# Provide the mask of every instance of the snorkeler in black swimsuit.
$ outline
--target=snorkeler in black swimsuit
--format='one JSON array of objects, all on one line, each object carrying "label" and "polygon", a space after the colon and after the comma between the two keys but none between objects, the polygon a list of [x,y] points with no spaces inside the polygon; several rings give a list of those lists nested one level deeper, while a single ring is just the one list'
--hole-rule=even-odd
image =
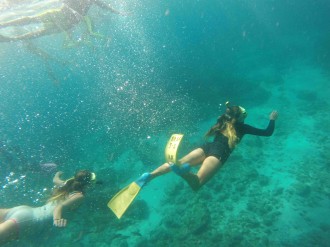
[{"label": "snorkeler in black swimsuit", "polygon": [[[232,150],[230,148],[228,144],[228,137],[223,134],[220,132],[216,132],[215,137],[213,142],[208,142],[203,145],[200,147],[204,152],[206,157],[213,156],[217,158],[222,160],[222,162],[226,161],[228,157],[229,157]],[[234,126],[238,138],[239,138],[240,141],[246,133],[247,134],[259,136],[270,136],[273,134],[275,127],[275,120],[270,120],[267,128],[265,129],[259,129],[249,125],[242,122],[236,122]]]},{"label": "snorkeler in black swimsuit", "polygon": [[[214,136],[214,141],[205,143],[205,144],[189,153],[178,161],[180,166],[168,163],[163,164],[151,173],[145,173],[137,180],[139,184],[144,185],[154,178],[172,171],[181,176],[190,186],[193,190],[197,190],[210,180],[218,170],[226,161],[236,146],[241,140],[245,134],[248,134],[260,136],[272,136],[275,126],[275,120],[277,119],[278,115],[277,111],[272,111],[269,117],[270,121],[266,129],[259,129],[251,126],[244,123],[247,114],[244,108],[240,106],[230,106],[228,101],[226,104],[226,112],[219,117],[215,125],[206,133],[206,137]],[[191,166],[196,166],[200,164],[202,165],[196,175],[190,171]]]}]

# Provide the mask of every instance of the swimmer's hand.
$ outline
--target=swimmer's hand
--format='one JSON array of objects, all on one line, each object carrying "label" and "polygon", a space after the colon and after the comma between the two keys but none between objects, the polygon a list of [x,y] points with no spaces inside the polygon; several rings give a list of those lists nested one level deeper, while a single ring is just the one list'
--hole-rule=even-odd
[{"label": "swimmer's hand", "polygon": [[60,178],[63,173],[64,172],[59,171],[57,172],[56,173],[53,179],[53,183],[57,186],[63,186],[65,181],[64,181]]},{"label": "swimmer's hand", "polygon": [[269,115],[270,120],[276,120],[278,117],[278,112],[275,110],[271,112],[270,117]]},{"label": "swimmer's hand", "polygon": [[57,173],[56,171],[55,177],[59,177],[58,178],[64,173],[62,171],[58,171]]},{"label": "swimmer's hand", "polygon": [[66,227],[67,223],[67,220],[62,218],[60,219],[54,219],[53,221],[53,225],[57,227]]}]

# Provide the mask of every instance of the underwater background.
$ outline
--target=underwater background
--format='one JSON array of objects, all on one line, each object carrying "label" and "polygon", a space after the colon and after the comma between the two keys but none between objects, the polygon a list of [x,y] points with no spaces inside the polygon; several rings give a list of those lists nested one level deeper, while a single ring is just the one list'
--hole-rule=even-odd
[{"label": "underwater background", "polygon": [[[84,23],[77,24],[73,29],[75,46],[65,47],[65,33],[58,33],[26,41],[0,42],[0,209],[25,204],[39,207],[46,201],[52,187],[52,178],[56,170],[63,171],[66,178],[82,168],[93,170],[102,184],[97,184],[87,192],[85,203],[70,216],[67,229],[56,229],[51,226],[38,237],[11,243],[5,246],[116,246],[120,247],[183,246],[330,246],[330,161],[329,143],[330,109],[329,104],[330,86],[330,2],[326,0],[279,1],[243,0],[238,1],[208,0],[157,1],[152,0],[108,1],[115,9],[129,13],[124,17],[93,6],[88,13],[95,31],[103,37],[87,36]],[[273,136],[267,138],[252,136],[245,137],[218,173],[198,193],[194,192],[177,176],[171,173],[156,179],[144,187],[122,219],[118,220],[106,204],[115,193],[147,171],[151,171],[164,162],[164,147],[172,133],[185,134],[180,152],[180,156],[204,143],[203,135],[224,111],[226,100],[247,108],[248,116],[245,122],[259,128],[266,128],[271,110],[278,109],[279,115]],[[45,169],[47,163],[53,163],[58,166]]]}]

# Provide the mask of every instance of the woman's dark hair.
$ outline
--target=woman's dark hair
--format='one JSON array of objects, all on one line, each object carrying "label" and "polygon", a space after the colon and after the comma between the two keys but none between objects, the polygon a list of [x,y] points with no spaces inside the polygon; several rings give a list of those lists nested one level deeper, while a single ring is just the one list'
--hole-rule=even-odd
[{"label": "woman's dark hair", "polygon": [[238,106],[231,106],[233,107],[228,107],[226,110],[225,116],[226,115],[229,119],[229,120],[233,119],[237,120],[236,121],[240,119],[242,114],[241,108]]},{"label": "woman's dark hair", "polygon": [[92,181],[92,174],[90,171],[86,170],[81,170],[77,172],[76,173],[74,177],[69,179],[64,182],[63,186],[60,187],[55,189],[52,196],[48,201],[60,200],[65,198],[66,196],[75,191],[84,193],[84,188],[85,190],[86,186],[90,185]]},{"label": "woman's dark hair", "polygon": [[233,149],[239,141],[239,139],[237,136],[236,131],[234,127],[234,125],[241,116],[242,112],[239,106],[233,106],[231,107],[227,106],[226,112],[219,117],[216,124],[212,126],[209,130],[205,135],[207,137],[213,136],[218,132],[222,133],[223,134],[228,137],[228,144],[231,149]]}]

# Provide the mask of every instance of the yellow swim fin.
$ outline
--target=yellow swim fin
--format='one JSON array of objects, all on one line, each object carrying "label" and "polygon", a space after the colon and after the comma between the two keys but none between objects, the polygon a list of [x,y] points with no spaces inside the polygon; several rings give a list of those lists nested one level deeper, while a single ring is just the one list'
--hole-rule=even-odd
[{"label": "yellow swim fin", "polygon": [[119,219],[120,219],[139,192],[141,188],[136,182],[132,183],[121,190],[108,202],[108,206],[114,213],[117,217]]},{"label": "yellow swim fin", "polygon": [[[109,201],[107,205],[114,213],[119,220],[133,201],[143,186],[149,181],[150,181],[151,177],[150,173],[144,173],[142,176],[121,190]],[[167,162],[176,163],[177,156],[177,152],[180,143],[183,137],[183,134],[173,134],[169,140],[166,146],[165,151],[165,158]]]},{"label": "yellow swim fin", "polygon": [[177,162],[177,157],[178,149],[180,145],[181,141],[183,137],[183,134],[173,134],[170,139],[169,139],[165,149],[165,159],[168,163],[169,162],[176,164]]}]

